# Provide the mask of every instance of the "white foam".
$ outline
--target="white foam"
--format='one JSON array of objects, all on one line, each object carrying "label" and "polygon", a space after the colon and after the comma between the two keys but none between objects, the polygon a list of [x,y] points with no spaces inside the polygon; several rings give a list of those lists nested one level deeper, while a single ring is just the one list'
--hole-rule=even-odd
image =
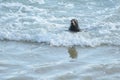
[{"label": "white foam", "polygon": [[[118,15],[119,7],[116,7],[116,6],[112,8],[111,7],[105,8],[98,8],[100,7],[96,5],[99,3],[93,2],[92,2],[88,4],[81,8],[81,7],[75,3],[67,2],[66,3],[58,1],[58,4],[54,3],[54,1],[52,2],[51,7],[43,0],[28,0],[36,4],[36,2],[45,6],[38,5],[40,6],[34,6],[33,4],[29,5],[27,5],[21,2],[12,2],[0,3],[0,10],[2,10],[0,15],[2,15],[0,21],[0,40],[4,40],[5,39],[9,40],[22,41],[26,41],[37,42],[39,43],[44,42],[51,45],[58,46],[68,46],[72,45],[89,46],[93,47],[96,46],[103,44],[109,44],[120,45],[119,41],[120,41],[119,33],[120,29],[120,27],[119,29],[120,24],[117,19],[119,19],[119,13]],[[73,18],[77,18],[80,24],[79,26],[84,30],[82,32],[74,33],[67,31],[70,25],[70,20]],[[72,11],[70,10],[74,10],[73,12],[69,13],[66,11]],[[92,9],[85,9],[89,7],[89,4]],[[65,10],[59,10],[63,8],[63,6]],[[114,10],[118,10],[115,14]],[[112,18],[114,21],[113,23],[111,20]],[[84,29],[84,28],[87,28],[85,32]],[[53,9],[56,7],[58,9]],[[55,6],[52,5],[54,4]]]},{"label": "white foam", "polygon": [[73,3],[69,3],[59,2],[58,4],[65,7],[65,8],[69,8],[70,9],[74,8],[74,4]]},{"label": "white foam", "polygon": [[3,32],[0,32],[0,36],[1,40],[6,39],[11,40],[15,40],[19,41],[21,40],[25,41],[38,42],[45,42],[51,44],[49,45],[62,46],[68,46],[73,45],[88,46],[93,46],[91,47],[97,46],[104,43],[104,42],[101,41],[105,41],[98,38],[93,37],[88,33],[86,32],[72,33],[65,31],[67,32],[57,33],[53,33],[49,32],[44,29],[42,29],[41,28],[40,33],[36,34],[38,33],[34,34],[26,33],[17,33],[16,31],[10,32],[7,31],[7,30]]},{"label": "white foam", "polygon": [[43,0],[28,0],[32,3],[34,3],[45,4],[45,1]]}]

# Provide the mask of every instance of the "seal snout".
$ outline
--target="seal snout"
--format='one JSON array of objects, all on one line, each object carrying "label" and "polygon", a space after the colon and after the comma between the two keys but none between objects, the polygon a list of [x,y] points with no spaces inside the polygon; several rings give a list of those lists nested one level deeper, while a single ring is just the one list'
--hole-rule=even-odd
[{"label": "seal snout", "polygon": [[75,27],[76,24],[74,20],[71,20],[71,25],[72,23]]}]

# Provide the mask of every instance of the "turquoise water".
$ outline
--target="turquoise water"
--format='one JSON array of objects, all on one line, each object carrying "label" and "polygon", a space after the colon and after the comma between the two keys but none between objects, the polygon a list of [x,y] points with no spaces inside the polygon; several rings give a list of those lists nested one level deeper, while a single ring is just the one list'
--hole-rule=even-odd
[{"label": "turquoise water", "polygon": [[[40,43],[43,42],[51,45],[60,46],[78,45],[83,46],[96,46],[104,44],[108,45],[109,44],[116,45],[120,45],[120,26],[120,14],[119,16],[120,8],[120,1],[118,0],[75,0],[77,1],[71,0],[56,0],[58,1],[52,0],[53,1],[47,0],[0,0],[0,39],[3,40],[8,39],[6,40],[25,41],[36,42]],[[70,25],[70,20],[72,19],[74,18],[78,19],[80,28],[84,31],[74,34],[67,31]]]}]

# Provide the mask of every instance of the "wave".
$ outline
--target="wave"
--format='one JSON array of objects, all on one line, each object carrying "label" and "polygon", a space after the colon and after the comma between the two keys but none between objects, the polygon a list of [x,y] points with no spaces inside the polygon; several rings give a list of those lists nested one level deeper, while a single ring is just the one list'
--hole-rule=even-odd
[{"label": "wave", "polygon": [[[72,0],[70,1],[63,0],[61,1],[33,0],[26,0],[28,1],[20,0],[0,0],[0,18],[1,16],[0,23],[0,40],[7,40],[22,41],[26,41],[42,43],[43,42],[51,45],[58,46],[67,46],[74,45],[85,46],[89,46],[93,47],[105,44],[108,45],[120,45],[120,14],[119,16],[120,8],[120,1],[116,0],[112,1],[111,0],[105,1],[103,0],[99,2],[95,0],[88,1],[88,0],[83,1],[81,0],[80,1],[76,0],[76,2]],[[82,30],[83,28],[83,32],[73,33],[67,31],[69,27],[70,22],[69,21],[73,18],[77,18],[80,24],[79,25]],[[83,4],[78,4],[78,3],[82,3]]]},{"label": "wave", "polygon": [[120,42],[120,38],[119,34],[120,28],[116,26],[116,28],[115,26],[113,30],[111,27],[106,27],[106,29],[101,26],[102,27],[96,27],[98,28],[94,27],[93,29],[86,29],[86,31],[84,31],[76,33],[72,33],[68,31],[61,30],[61,32],[57,31],[57,30],[53,32],[54,31],[50,32],[52,31],[48,31],[45,29],[35,30],[35,29],[27,31],[23,30],[24,31],[19,30],[21,31],[15,31],[15,30],[10,32],[9,30],[5,30],[0,32],[0,40],[7,40],[24,41],[28,41],[33,42],[44,43],[42,42],[55,46],[65,46],[78,45],[83,47],[88,46],[94,47],[97,46],[105,44],[108,45],[120,45],[119,40]]}]

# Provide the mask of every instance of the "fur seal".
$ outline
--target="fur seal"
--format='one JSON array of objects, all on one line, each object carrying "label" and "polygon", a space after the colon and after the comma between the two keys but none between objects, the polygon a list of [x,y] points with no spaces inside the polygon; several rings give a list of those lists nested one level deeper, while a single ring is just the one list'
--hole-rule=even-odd
[{"label": "fur seal", "polygon": [[73,32],[77,32],[81,31],[79,27],[77,19],[72,19],[71,22],[71,24],[69,28],[69,31]]}]

